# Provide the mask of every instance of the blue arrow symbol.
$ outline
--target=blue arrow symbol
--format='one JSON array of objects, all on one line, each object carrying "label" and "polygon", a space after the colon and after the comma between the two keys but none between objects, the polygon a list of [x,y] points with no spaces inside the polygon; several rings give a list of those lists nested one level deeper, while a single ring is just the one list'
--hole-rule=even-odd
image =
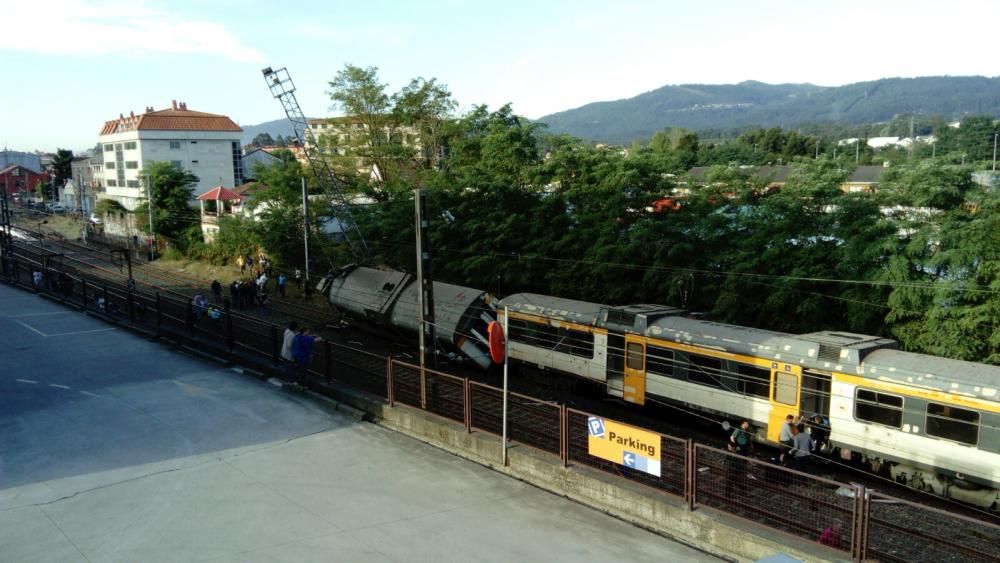
[{"label": "blue arrow symbol", "polygon": [[627,467],[635,467],[635,459],[634,455],[630,452],[624,452],[624,465]]}]

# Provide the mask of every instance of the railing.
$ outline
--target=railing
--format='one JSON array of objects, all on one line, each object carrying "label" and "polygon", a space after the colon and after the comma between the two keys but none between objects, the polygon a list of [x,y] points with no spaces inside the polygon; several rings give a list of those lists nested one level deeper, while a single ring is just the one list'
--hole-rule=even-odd
[{"label": "railing", "polygon": [[[868,490],[863,486],[841,483],[660,433],[660,476],[644,473],[590,454],[588,420],[593,414],[516,393],[509,393],[507,415],[509,440],[555,455],[564,466],[587,466],[647,487],[653,493],[680,500],[692,511],[706,506],[847,553],[853,560],[906,561],[998,561],[1000,527]],[[404,404],[465,425],[466,432],[502,433],[503,389],[327,341],[319,342],[307,370],[291,370],[278,360],[284,328],[234,311],[224,311],[220,319],[210,319],[183,300],[160,294],[129,290],[125,285],[91,279],[70,268],[59,269],[20,257],[3,265],[5,279],[10,283],[44,293],[64,303],[142,329],[197,344],[200,349],[251,360],[271,373],[305,378],[308,383],[337,382],[368,392],[392,405]],[[919,511],[919,526],[900,519],[901,510]],[[33,272],[43,271],[41,283],[34,285]],[[919,555],[914,555],[913,544],[919,545]]]}]

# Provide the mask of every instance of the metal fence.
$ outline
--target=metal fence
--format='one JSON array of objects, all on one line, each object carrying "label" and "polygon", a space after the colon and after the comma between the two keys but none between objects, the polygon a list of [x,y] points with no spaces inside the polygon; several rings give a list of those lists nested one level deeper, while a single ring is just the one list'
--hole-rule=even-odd
[{"label": "metal fence", "polygon": [[[920,545],[919,560],[943,562],[998,561],[999,526],[867,490],[863,486],[841,483],[660,433],[660,476],[642,472],[590,454],[588,420],[593,414],[516,393],[508,393],[507,414],[509,440],[558,456],[563,465],[587,466],[648,487],[651,492],[683,500],[691,511],[706,506],[849,554],[852,560],[913,561],[914,545]],[[302,378],[308,383],[337,381],[382,398],[390,405],[405,404],[463,424],[468,432],[502,433],[503,389],[327,341],[319,342],[307,370],[290,370],[279,360],[284,328],[234,311],[224,311],[220,319],[210,319],[176,297],[129,289],[126,285],[90,279],[79,272],[19,258],[3,265],[6,281],[43,293],[57,300],[119,322],[127,322],[142,329],[193,343],[203,350],[248,359],[274,373]],[[919,511],[918,518],[901,516],[903,511]],[[43,273],[41,282],[35,285],[33,275],[37,270]]]}]

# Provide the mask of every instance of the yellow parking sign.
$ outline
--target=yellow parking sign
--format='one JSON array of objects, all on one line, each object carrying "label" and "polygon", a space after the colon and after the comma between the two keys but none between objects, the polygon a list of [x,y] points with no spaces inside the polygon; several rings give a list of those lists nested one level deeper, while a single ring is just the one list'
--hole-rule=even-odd
[{"label": "yellow parking sign", "polygon": [[592,416],[588,418],[588,453],[596,457],[657,476],[661,475],[660,459],[662,443],[662,437],[658,434],[598,417]]}]

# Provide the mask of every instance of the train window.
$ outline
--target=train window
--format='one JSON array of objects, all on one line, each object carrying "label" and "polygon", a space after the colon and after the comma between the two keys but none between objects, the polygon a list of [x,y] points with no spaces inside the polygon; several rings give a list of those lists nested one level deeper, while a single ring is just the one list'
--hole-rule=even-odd
[{"label": "train window", "polygon": [[673,377],[674,356],[674,352],[670,349],[649,345],[647,351],[647,372],[669,377]]},{"label": "train window", "polygon": [[855,419],[874,423],[901,429],[903,409],[903,397],[862,389],[857,389],[855,400],[855,410],[854,415]]},{"label": "train window", "polygon": [[556,351],[561,352],[568,353],[574,356],[588,358],[593,358],[594,341],[593,334],[588,332],[563,328],[558,328],[558,334],[559,342],[555,349]]},{"label": "train window", "polygon": [[769,397],[770,385],[770,370],[768,369],[746,364],[736,364],[738,377],[738,391],[746,395],[750,395],[765,398]]},{"label": "train window", "polygon": [[592,334],[587,332],[562,328],[556,328],[545,324],[512,318],[507,320],[510,341],[523,343],[536,347],[587,358],[592,358],[594,347]]},{"label": "train window", "polygon": [[689,357],[688,380],[703,385],[714,387],[721,387],[722,362],[718,359],[690,354]]},{"label": "train window", "polygon": [[782,372],[776,372],[775,380],[774,401],[788,405],[798,405],[797,397],[798,391],[798,379],[796,375],[792,373]]},{"label": "train window", "polygon": [[626,368],[639,371],[643,370],[644,358],[644,352],[642,343],[630,342],[626,344]]},{"label": "train window", "polygon": [[974,446],[978,443],[979,427],[979,412],[957,408],[951,406],[932,403],[928,403],[927,408],[925,430],[928,435],[942,438]]}]

